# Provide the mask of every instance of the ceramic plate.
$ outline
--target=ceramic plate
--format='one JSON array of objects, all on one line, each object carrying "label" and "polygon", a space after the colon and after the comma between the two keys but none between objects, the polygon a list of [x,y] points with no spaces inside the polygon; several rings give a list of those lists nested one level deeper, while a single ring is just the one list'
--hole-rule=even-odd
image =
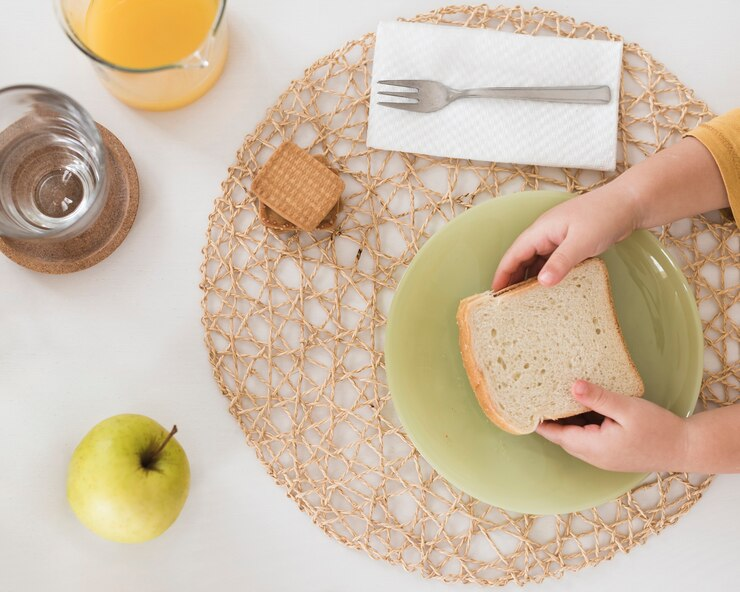
[{"label": "ceramic plate", "polygon": [[[543,212],[572,196],[556,192],[527,192],[495,198],[458,216],[425,243],[407,270],[393,299],[386,335],[385,356],[390,393],[403,426],[422,455],[441,475],[465,492],[482,501],[512,511],[536,514],[555,514],[581,510],[616,498],[644,480],[645,474],[606,472],[575,459],[536,434],[515,437],[498,429],[481,411],[467,379],[460,354],[455,316],[460,299],[488,289],[501,256],[516,237]],[[640,230],[602,255],[609,271],[616,311],[629,349],[646,386],[646,398],[684,417],[692,412],[698,396],[703,366],[703,336],[695,301],[684,276],[650,232]]]}]

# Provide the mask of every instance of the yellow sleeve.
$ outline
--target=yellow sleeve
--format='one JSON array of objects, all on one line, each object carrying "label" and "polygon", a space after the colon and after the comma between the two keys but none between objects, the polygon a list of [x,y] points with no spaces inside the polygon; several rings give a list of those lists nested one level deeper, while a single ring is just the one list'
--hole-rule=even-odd
[{"label": "yellow sleeve", "polygon": [[723,115],[717,117],[687,133],[698,140],[710,151],[720,170],[727,193],[733,216],[736,221],[740,221],[740,109],[735,109]]}]

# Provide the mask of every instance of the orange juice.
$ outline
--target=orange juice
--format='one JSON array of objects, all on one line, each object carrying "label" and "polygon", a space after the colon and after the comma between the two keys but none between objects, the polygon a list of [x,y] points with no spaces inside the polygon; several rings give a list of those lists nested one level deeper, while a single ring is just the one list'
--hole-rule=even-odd
[{"label": "orange juice", "polygon": [[[101,78],[114,95],[134,107],[156,110],[172,109],[187,104],[204,94],[217,80],[224,66],[227,50],[225,22],[214,31],[214,26],[223,4],[222,0],[90,0],[79,36],[91,52],[103,60]],[[154,72],[126,72],[125,70],[147,70],[164,68]]]},{"label": "orange juice", "polygon": [[126,68],[149,69],[175,63],[191,55],[204,43],[214,22],[219,5],[218,0],[92,0],[87,12],[85,23],[85,39],[90,49],[107,61]]}]

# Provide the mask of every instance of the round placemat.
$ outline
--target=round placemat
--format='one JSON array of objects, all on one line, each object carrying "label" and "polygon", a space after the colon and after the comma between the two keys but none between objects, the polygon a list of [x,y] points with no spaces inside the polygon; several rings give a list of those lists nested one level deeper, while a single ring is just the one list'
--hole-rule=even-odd
[{"label": "round placemat", "polygon": [[28,240],[0,238],[0,252],[18,264],[34,271],[52,274],[65,274],[83,270],[95,265],[106,258],[118,248],[130,231],[137,213],[139,201],[139,183],[135,166],[128,152],[119,139],[102,125],[97,124],[106,150],[106,169],[109,176],[107,198],[103,209],[90,227],[75,237],[59,240]]},{"label": "round placemat", "polygon": [[[365,145],[374,35],[368,34],[316,62],[280,98],[240,148],[210,217],[202,270],[205,337],[215,377],[233,415],[270,475],[321,529],[344,544],[431,578],[487,585],[539,581],[600,562],[641,543],[688,511],[712,480],[708,475],[654,474],[646,482],[613,502],[586,511],[556,516],[520,515],[481,503],[453,487],[430,468],[402,431],[386,386],[383,355],[384,328],[394,289],[415,253],[434,232],[459,213],[492,196],[532,189],[558,189],[581,193],[606,182],[613,174],[582,170],[482,163],[372,150]],[[735,223],[718,215],[680,221],[655,231],[682,267],[694,289],[704,323],[706,368],[700,400],[704,406],[734,404],[738,390],[737,362],[727,354],[738,334],[728,311],[738,299],[738,281],[732,281],[738,249]],[[625,43],[620,108],[618,173],[676,140],[711,115],[708,107],[639,45]],[[281,234],[263,228],[257,217],[257,202],[249,189],[255,174],[279,145],[289,139],[326,158],[347,184],[335,230]],[[621,40],[605,28],[574,21],[551,11],[477,7],[446,7],[411,20],[531,34]]]}]

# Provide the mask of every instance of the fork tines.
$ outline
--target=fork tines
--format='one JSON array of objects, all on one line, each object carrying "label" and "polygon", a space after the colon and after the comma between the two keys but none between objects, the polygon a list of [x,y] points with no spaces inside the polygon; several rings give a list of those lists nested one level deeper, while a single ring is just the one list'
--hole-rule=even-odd
[{"label": "fork tines", "polygon": [[413,110],[418,103],[418,88],[417,81],[413,80],[381,80],[378,84],[389,86],[394,86],[411,89],[411,92],[387,91],[379,91],[379,95],[410,99],[410,102],[379,102],[378,104],[382,106],[391,107],[400,109]]}]

